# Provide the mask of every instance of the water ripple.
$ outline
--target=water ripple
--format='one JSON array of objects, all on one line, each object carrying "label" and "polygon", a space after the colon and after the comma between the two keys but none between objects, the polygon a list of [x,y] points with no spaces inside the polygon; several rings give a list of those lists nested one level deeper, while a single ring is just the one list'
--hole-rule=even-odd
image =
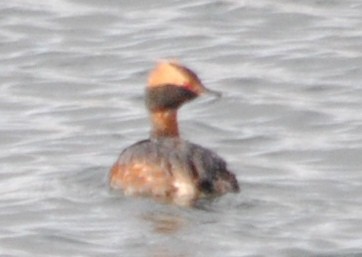
[{"label": "water ripple", "polygon": [[[0,181],[0,254],[6,256],[244,256],[361,256],[361,186],[362,150],[361,38],[362,34],[361,5],[358,1],[322,1],[308,0],[300,3],[281,0],[239,1],[117,1],[52,0],[39,2],[17,0],[2,3],[0,10],[0,50],[2,66],[0,70],[0,158],[1,162]],[[148,70],[158,58],[179,58],[195,70],[209,88],[223,92],[222,98],[205,97],[182,108],[180,115],[182,135],[192,141],[215,150],[226,159],[241,183],[242,192],[188,209],[159,204],[147,199],[129,199],[109,190],[107,184],[109,168],[121,150],[129,144],[147,137],[149,128],[143,95]]]}]

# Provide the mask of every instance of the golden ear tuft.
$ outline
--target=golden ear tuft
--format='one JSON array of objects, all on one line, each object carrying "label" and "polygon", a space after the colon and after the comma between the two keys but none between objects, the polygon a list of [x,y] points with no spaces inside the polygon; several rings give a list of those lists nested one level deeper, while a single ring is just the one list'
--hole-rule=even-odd
[{"label": "golden ear tuft", "polygon": [[187,89],[192,91],[198,95],[202,93],[206,90],[202,83],[198,77],[193,71],[188,68],[184,66],[177,60],[160,60],[154,69],[150,72],[148,80],[148,87],[159,87],[167,85],[170,85],[182,87],[187,87]]},{"label": "golden ear tuft", "polygon": [[150,72],[148,80],[148,86],[151,87],[155,87],[164,85],[168,84],[177,85],[183,85],[187,80],[187,78],[183,72],[178,68],[183,66],[180,64],[175,60],[160,60],[157,64],[155,68]]}]

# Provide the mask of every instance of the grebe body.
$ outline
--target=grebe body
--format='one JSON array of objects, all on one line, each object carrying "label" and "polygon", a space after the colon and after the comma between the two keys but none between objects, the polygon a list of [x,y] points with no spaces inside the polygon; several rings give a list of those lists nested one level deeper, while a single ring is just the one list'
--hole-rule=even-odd
[{"label": "grebe body", "polygon": [[200,198],[217,196],[230,192],[239,192],[239,186],[234,174],[229,171],[225,161],[214,152],[203,147],[180,138],[177,121],[177,109],[184,103],[193,99],[208,90],[202,84],[196,74],[186,67],[174,62],[162,62],[150,73],[146,95],[146,104],[149,111],[152,125],[152,131],[149,139],[138,142],[125,149],[111,169],[110,178],[110,186],[115,189],[120,189],[127,195],[150,196],[161,200],[175,203],[181,205],[192,205]]}]

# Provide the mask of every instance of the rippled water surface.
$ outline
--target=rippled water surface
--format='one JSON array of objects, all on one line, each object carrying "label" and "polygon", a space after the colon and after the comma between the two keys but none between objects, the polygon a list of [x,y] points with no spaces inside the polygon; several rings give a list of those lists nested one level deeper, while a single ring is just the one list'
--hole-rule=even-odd
[{"label": "rippled water surface", "polygon": [[[332,1],[307,0],[303,1],[269,0],[180,1],[54,0],[45,1],[13,0],[0,3],[0,256],[7,256],[234,256],[362,256],[362,3],[358,0]],[[242,192],[236,195],[229,195],[198,209],[183,208],[159,204],[146,199],[130,199],[110,191],[107,186],[107,173],[123,148],[147,136],[149,129],[143,102],[143,92],[148,71],[159,58],[178,58],[197,72],[208,87],[223,92],[221,100],[202,98],[182,108],[180,118],[183,137],[214,150],[226,159],[240,181]]]}]

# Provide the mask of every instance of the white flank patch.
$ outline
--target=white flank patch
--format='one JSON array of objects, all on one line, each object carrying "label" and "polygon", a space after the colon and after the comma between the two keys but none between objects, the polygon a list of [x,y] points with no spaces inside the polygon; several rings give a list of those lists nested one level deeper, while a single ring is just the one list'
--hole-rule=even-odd
[{"label": "white flank patch", "polygon": [[196,196],[196,190],[193,184],[186,180],[175,180],[174,182],[174,186],[177,190],[177,192],[174,198],[174,202],[175,202],[180,205],[190,205]]}]

